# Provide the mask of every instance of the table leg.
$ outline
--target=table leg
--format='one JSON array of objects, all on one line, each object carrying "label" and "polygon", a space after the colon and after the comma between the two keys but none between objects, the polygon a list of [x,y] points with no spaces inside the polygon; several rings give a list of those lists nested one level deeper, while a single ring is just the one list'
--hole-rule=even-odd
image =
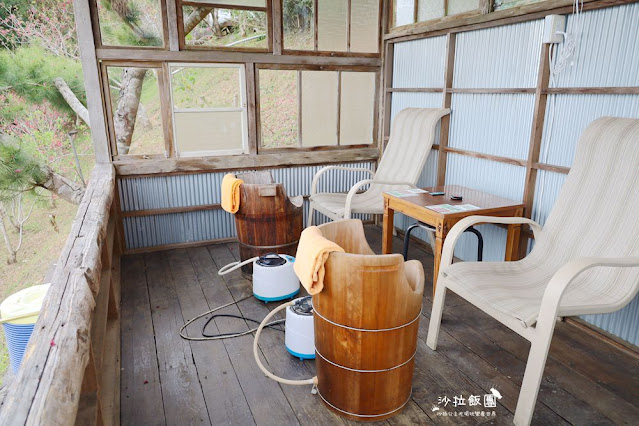
[{"label": "table leg", "polygon": [[382,254],[390,254],[392,251],[393,231],[394,227],[394,210],[389,207],[386,199],[385,201],[384,212],[383,216],[382,249]]},{"label": "table leg", "polygon": [[437,230],[435,234],[434,262],[433,275],[433,297],[434,297],[438,275],[441,261],[443,245],[445,237],[441,224],[437,226]]},{"label": "table leg", "polygon": [[520,250],[520,235],[521,225],[514,225],[512,224],[508,226],[508,227],[505,256],[505,261],[514,261],[519,260],[520,256],[519,254]]}]

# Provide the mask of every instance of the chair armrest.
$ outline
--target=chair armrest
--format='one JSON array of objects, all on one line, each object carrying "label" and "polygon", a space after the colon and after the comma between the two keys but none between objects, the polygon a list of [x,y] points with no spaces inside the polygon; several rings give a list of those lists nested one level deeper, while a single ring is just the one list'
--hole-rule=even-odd
[{"label": "chair armrest", "polygon": [[365,168],[354,168],[342,166],[327,166],[322,168],[314,175],[311,186],[311,191],[310,195],[316,194],[316,188],[318,183],[321,176],[328,171],[333,170],[343,170],[356,172],[357,171],[361,171],[368,172],[372,176],[374,176],[374,172],[372,170]]},{"label": "chair armrest", "polygon": [[416,189],[416,185],[414,183],[406,182],[397,182],[385,181],[370,179],[366,179],[358,182],[354,184],[349,191],[346,199],[345,206],[344,219],[350,219],[351,213],[351,206],[354,195],[358,192],[360,188],[368,184],[373,184],[371,183],[386,185],[405,186],[409,186]]},{"label": "chair armrest", "polygon": [[[583,257],[571,261],[562,266],[553,276],[549,282],[544,293],[538,318],[538,322],[545,321],[549,318],[554,321],[558,313],[559,305],[564,292],[571,282],[583,272],[591,268],[600,266],[607,267],[639,267],[639,257],[620,257],[616,258],[608,257]],[[627,304],[634,295],[634,292],[629,292],[627,297],[619,301],[617,309],[620,309]],[[635,283],[636,287],[639,283]]]},{"label": "chair armrest", "polygon": [[529,224],[536,239],[542,234],[542,227],[536,222],[530,219],[521,217],[505,217],[483,216],[469,216],[456,223],[448,233],[444,242],[439,270],[441,271],[452,263],[455,246],[459,238],[465,231],[468,227],[481,223],[506,224]]}]

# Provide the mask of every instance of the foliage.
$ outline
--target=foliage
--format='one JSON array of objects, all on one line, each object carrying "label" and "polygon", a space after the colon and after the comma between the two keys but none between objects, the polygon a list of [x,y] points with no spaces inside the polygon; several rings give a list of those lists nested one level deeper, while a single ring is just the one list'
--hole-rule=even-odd
[{"label": "foliage", "polygon": [[146,46],[161,46],[163,42],[163,33],[161,25],[162,19],[158,0],[98,0],[98,8],[100,20],[100,26],[103,43],[107,45]]},{"label": "foliage", "polygon": [[[80,100],[84,100],[84,89],[80,62],[66,57],[55,56],[38,46],[19,47],[13,51],[6,49],[0,53],[0,92],[12,91],[28,102],[39,104],[46,101],[59,110],[72,114],[72,111],[52,82],[55,77],[62,77]],[[3,110],[1,114],[6,119],[7,112]]]},{"label": "foliage", "polygon": [[37,45],[47,50],[55,56],[79,59],[79,53],[73,17],[73,0],[40,0],[36,3],[30,5],[23,0],[14,0],[9,3],[0,3],[0,46],[11,49],[26,45],[30,46]]},{"label": "foliage", "polygon": [[284,21],[283,23],[286,30],[291,30],[301,32],[310,30],[312,27],[314,3],[313,0],[283,0],[283,13]]},{"label": "foliage", "polygon": [[41,168],[40,164],[19,145],[8,142],[2,142],[0,145],[0,198],[5,200],[13,198],[16,194],[33,190],[38,184],[45,181],[47,177],[45,171]]}]

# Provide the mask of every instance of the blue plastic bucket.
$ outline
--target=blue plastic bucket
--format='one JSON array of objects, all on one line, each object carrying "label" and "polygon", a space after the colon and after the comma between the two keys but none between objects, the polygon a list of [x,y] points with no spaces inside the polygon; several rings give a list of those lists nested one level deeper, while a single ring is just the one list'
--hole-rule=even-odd
[{"label": "blue plastic bucket", "polygon": [[44,298],[49,287],[49,283],[30,287],[22,290],[10,296],[0,304],[0,315],[4,330],[9,354],[10,365],[14,374],[17,373],[22,361],[26,348],[35,326]]}]

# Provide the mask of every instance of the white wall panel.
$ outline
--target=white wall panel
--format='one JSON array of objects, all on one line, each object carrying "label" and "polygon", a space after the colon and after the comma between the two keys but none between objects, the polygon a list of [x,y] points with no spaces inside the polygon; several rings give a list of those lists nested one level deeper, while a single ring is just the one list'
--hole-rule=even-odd
[{"label": "white wall panel", "polygon": [[442,108],[443,93],[426,93],[404,92],[392,92],[391,115],[391,122],[400,111],[406,108]]},{"label": "white wall panel", "polygon": [[393,83],[393,88],[443,88],[444,84],[444,67],[446,56],[446,36],[440,36],[405,42],[396,43],[394,48]]}]

